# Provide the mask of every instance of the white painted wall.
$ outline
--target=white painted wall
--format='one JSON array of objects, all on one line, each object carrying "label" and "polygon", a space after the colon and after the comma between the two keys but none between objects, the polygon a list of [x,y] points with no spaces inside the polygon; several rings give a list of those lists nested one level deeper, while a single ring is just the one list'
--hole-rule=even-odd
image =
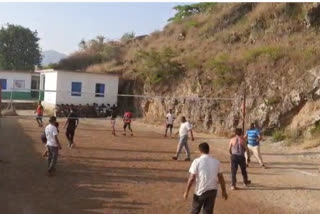
[{"label": "white painted wall", "polygon": [[49,72],[41,74],[41,79],[45,78],[44,83],[44,91],[45,89],[44,96],[44,103],[48,104],[52,104],[55,105],[56,103],[56,98],[57,92],[55,92],[45,91],[48,90],[57,91],[57,75],[58,77],[57,71],[52,71],[54,72]]},{"label": "white painted wall", "polygon": [[7,89],[2,91],[10,91],[14,88],[13,85],[14,80],[24,80],[25,87],[23,88],[26,90],[20,89],[13,89],[15,90],[23,92],[30,92],[31,86],[31,79],[32,73],[26,72],[5,71],[0,71],[0,79],[6,79],[7,81]]},{"label": "white painted wall", "polygon": [[[96,103],[101,104],[103,103],[112,105],[117,103],[119,77],[116,75],[96,74],[92,73],[85,73],[71,72],[59,71],[58,74],[57,89],[58,91],[56,100],[56,104],[76,104],[74,105],[83,104],[81,105]],[[71,96],[71,88],[72,82],[82,82],[81,96]],[[95,93],[96,83],[105,84],[105,97],[95,97]]]},{"label": "white painted wall", "polygon": [[[118,87],[119,81],[119,77],[115,75],[97,74],[91,73],[69,72],[67,71],[51,71],[42,73],[45,77],[45,90],[54,90],[58,92],[45,92],[44,102],[48,104],[72,104],[76,105],[81,104],[83,105],[96,103],[101,104],[103,103],[112,105],[117,103]],[[81,96],[71,96],[71,88],[72,82],[82,82]],[[105,84],[105,97],[95,97],[95,93],[96,83]]]}]

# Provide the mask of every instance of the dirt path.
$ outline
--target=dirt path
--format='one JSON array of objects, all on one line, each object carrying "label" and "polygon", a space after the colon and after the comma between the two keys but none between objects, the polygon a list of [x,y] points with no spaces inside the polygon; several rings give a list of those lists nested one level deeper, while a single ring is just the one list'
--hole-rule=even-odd
[{"label": "dirt path", "polygon": [[[181,161],[174,162],[170,159],[176,147],[177,139],[164,139],[159,131],[152,126],[134,122],[135,137],[111,136],[109,122],[98,120],[82,120],[76,135],[77,148],[72,150],[67,147],[64,131],[60,128],[60,138],[64,146],[59,160],[57,176],[52,178],[45,177],[46,161],[40,156],[44,148],[39,139],[42,129],[37,128],[34,121],[30,119],[2,118],[0,122],[0,158],[4,160],[0,165],[0,207],[1,213],[15,214],[74,213],[138,214],[142,213],[165,214],[184,214],[189,213],[191,202],[191,196],[187,202],[182,199],[190,163]],[[320,177],[318,171],[318,165],[320,161],[320,150],[297,151],[291,148],[286,149],[276,144],[265,143],[262,148],[265,160],[269,166],[268,170],[261,169],[255,162],[249,169],[249,176],[253,182],[252,187],[229,193],[229,201],[224,201],[219,197],[216,204],[216,213],[320,213]],[[190,144],[195,158],[198,154],[196,153],[198,142],[207,141],[211,146],[213,155],[221,160],[227,183],[230,183],[229,157],[226,151],[227,140],[214,138],[208,135],[198,135],[197,140]],[[242,180],[239,173],[238,178],[240,186]]]}]

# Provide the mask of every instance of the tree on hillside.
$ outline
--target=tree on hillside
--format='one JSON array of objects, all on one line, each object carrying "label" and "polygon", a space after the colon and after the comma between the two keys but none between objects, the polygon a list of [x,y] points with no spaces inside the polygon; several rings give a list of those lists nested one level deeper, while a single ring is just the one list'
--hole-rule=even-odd
[{"label": "tree on hillside", "polygon": [[82,51],[83,50],[87,48],[87,43],[83,38],[79,43],[79,47]]},{"label": "tree on hillside", "polygon": [[135,38],[135,33],[133,32],[126,32],[128,33],[124,33],[121,38],[122,43],[123,42],[127,42]]},{"label": "tree on hillside", "polygon": [[13,70],[33,70],[36,65],[40,65],[41,61],[41,53],[39,45],[39,39],[36,31],[33,32],[29,29],[18,25],[9,24],[0,28],[0,69]]},{"label": "tree on hillside", "polygon": [[210,11],[216,4],[217,3],[208,2],[204,2],[206,3],[199,3],[187,5],[179,5],[174,7],[173,10],[174,8],[177,12],[174,17],[172,17],[167,21],[179,21],[187,17],[197,14]]}]

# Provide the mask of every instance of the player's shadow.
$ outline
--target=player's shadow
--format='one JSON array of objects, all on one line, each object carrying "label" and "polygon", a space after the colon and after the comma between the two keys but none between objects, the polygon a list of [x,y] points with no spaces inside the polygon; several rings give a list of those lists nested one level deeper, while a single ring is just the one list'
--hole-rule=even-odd
[{"label": "player's shadow", "polygon": [[138,157],[134,158],[124,157],[126,158],[116,157],[103,157],[105,158],[99,157],[94,157],[76,156],[70,156],[67,158],[74,159],[90,161],[113,161],[130,162],[158,162],[169,161],[167,160],[162,159],[148,158],[150,157],[140,158]]},{"label": "player's shadow", "polygon": [[311,156],[316,155],[320,155],[320,152],[298,152],[294,153],[262,153],[262,155],[278,156],[302,156],[306,155],[308,156],[313,155]]},{"label": "player's shadow", "polygon": [[315,191],[320,191],[320,186],[319,188],[313,187],[301,187],[283,186],[268,186],[256,184],[252,184],[247,188],[242,189],[242,190],[251,191],[255,190],[262,191],[296,191],[300,190]]},{"label": "player's shadow", "polygon": [[170,154],[174,154],[174,152],[170,151],[166,151],[150,150],[138,150],[122,149],[113,148],[101,147],[86,147],[78,146],[77,149],[85,150],[89,150],[102,151],[102,150],[118,152],[131,153],[153,153]]},{"label": "player's shadow", "polygon": [[10,119],[6,120],[2,120],[2,127],[0,130],[0,135],[1,139],[0,144],[1,148],[0,153],[0,157],[6,162],[10,162],[10,164],[1,164],[0,171],[0,183],[5,184],[1,186],[0,197],[0,201],[5,202],[0,204],[1,213],[44,213],[48,214],[65,213],[90,214],[109,213],[114,211],[118,213],[136,213],[140,210],[142,210],[149,204],[136,200],[133,203],[128,196],[128,193],[120,188],[116,184],[125,179],[130,180],[126,175],[112,177],[111,174],[105,174],[108,168],[102,168],[99,170],[89,171],[93,167],[78,161],[72,161],[62,158],[58,159],[57,174],[53,177],[47,177],[46,174],[47,163],[34,148],[43,149],[42,142],[34,140],[24,133],[24,130],[17,121],[17,119]]}]

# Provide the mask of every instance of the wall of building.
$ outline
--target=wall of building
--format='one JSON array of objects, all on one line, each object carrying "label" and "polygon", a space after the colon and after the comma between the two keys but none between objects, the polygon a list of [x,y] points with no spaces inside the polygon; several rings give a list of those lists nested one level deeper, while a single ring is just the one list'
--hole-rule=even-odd
[{"label": "wall of building", "polygon": [[[31,87],[31,78],[32,74],[29,72],[25,72],[5,71],[0,71],[0,79],[6,79],[7,85],[6,89],[2,89],[2,99],[24,99],[28,100],[32,99],[30,91]],[[20,86],[22,87],[16,87],[18,86],[13,83],[16,81],[20,81],[21,85]]]},{"label": "wall of building", "polygon": [[[52,72],[49,72],[41,74],[40,83],[40,88],[44,88],[44,91],[45,89],[44,96],[44,102],[43,104],[48,106],[49,105],[53,106],[56,104],[57,86],[57,78],[58,76],[56,71]],[[51,91],[46,91],[48,90],[53,90]],[[43,86],[43,81],[44,83],[44,87]]]},{"label": "wall of building", "polygon": [[[96,103],[100,104],[104,103],[105,104],[111,104],[109,105],[117,104],[117,100],[119,79],[120,78],[116,75],[95,74],[91,73],[67,72],[62,72],[58,72],[57,87],[58,90],[56,98],[56,104],[72,104],[76,105],[81,104],[83,105]],[[71,96],[71,88],[72,82],[81,82],[82,84],[81,92],[81,96]],[[96,83],[105,84],[105,90],[104,97],[95,97]]]}]

